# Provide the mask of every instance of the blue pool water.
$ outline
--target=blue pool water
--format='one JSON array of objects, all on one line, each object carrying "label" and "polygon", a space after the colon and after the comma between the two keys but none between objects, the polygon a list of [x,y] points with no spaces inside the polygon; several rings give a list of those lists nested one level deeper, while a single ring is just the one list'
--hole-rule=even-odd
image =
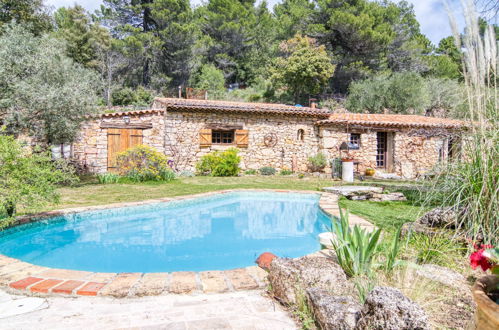
[{"label": "blue pool water", "polygon": [[160,272],[183,271],[222,270],[253,265],[258,255],[267,251],[283,257],[298,257],[319,250],[317,235],[326,230],[329,219],[318,207],[319,194],[309,194],[262,192],[236,192],[207,197],[171,202],[85,212],[57,217],[8,229],[0,234],[0,253],[35,264],[49,267],[102,272]]}]

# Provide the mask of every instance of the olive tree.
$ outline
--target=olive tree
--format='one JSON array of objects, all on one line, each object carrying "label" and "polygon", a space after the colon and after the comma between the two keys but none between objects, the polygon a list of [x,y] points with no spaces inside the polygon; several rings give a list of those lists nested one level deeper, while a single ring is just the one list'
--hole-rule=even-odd
[{"label": "olive tree", "polygon": [[85,120],[86,116],[94,112],[97,98],[96,90],[99,79],[96,73],[76,63],[66,56],[65,43],[48,35],[36,37],[20,25],[11,24],[6,26],[4,33],[0,37],[0,91],[0,116],[9,133],[15,134],[26,133],[41,141],[53,143],[71,142],[75,138],[81,123]]}]

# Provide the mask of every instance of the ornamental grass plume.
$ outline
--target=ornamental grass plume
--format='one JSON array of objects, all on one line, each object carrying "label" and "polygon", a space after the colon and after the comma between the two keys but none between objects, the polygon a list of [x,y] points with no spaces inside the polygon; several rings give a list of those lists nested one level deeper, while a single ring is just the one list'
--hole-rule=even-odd
[{"label": "ornamental grass plume", "polygon": [[467,129],[462,140],[460,156],[453,159],[442,165],[433,178],[424,181],[422,193],[425,206],[449,206],[459,211],[455,226],[458,234],[463,234],[472,239],[496,245],[499,243],[499,170],[497,164],[499,157],[499,110],[497,86],[498,78],[497,74],[498,62],[497,42],[492,26],[488,26],[482,35],[479,27],[477,14],[472,0],[463,0],[464,13],[466,25],[464,30],[464,34],[460,34],[454,17],[449,10],[450,21],[457,47],[462,50],[462,67],[465,84],[465,91],[468,108],[466,113]]}]

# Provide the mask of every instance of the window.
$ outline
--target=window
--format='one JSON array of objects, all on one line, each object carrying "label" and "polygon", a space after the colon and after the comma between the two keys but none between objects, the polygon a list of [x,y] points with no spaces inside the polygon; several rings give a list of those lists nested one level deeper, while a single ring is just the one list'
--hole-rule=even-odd
[{"label": "window", "polygon": [[232,144],[234,141],[234,131],[212,131],[212,143],[215,144]]},{"label": "window", "polygon": [[297,141],[304,141],[304,130],[302,129],[298,129],[297,134]]},{"label": "window", "polygon": [[350,134],[349,145],[349,149],[360,149],[361,135],[357,133],[352,133]]}]

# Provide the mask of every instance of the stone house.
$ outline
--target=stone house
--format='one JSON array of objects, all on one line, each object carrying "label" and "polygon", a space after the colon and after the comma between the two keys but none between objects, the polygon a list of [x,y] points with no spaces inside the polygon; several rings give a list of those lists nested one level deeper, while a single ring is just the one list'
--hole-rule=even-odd
[{"label": "stone house", "polygon": [[[357,171],[362,172],[368,167],[377,169],[377,173],[392,173],[405,178],[412,178],[430,171],[435,164],[458,154],[460,135],[464,127],[463,122],[448,119],[408,115],[358,114],[347,113],[335,114],[325,109],[274,104],[164,98],[156,98],[151,109],[135,111],[107,113],[91,119],[83,125],[79,139],[72,145],[72,155],[90,171],[98,173],[115,170],[115,154],[137,144],[148,145],[167,155],[172,161],[172,165],[176,171],[193,171],[200,157],[214,150],[223,150],[236,146],[240,151],[242,169],[258,169],[265,166],[302,172],[308,170],[308,158],[318,153],[324,153],[329,160],[350,157],[354,159]],[[331,173],[332,169],[328,166],[324,171]]]}]

